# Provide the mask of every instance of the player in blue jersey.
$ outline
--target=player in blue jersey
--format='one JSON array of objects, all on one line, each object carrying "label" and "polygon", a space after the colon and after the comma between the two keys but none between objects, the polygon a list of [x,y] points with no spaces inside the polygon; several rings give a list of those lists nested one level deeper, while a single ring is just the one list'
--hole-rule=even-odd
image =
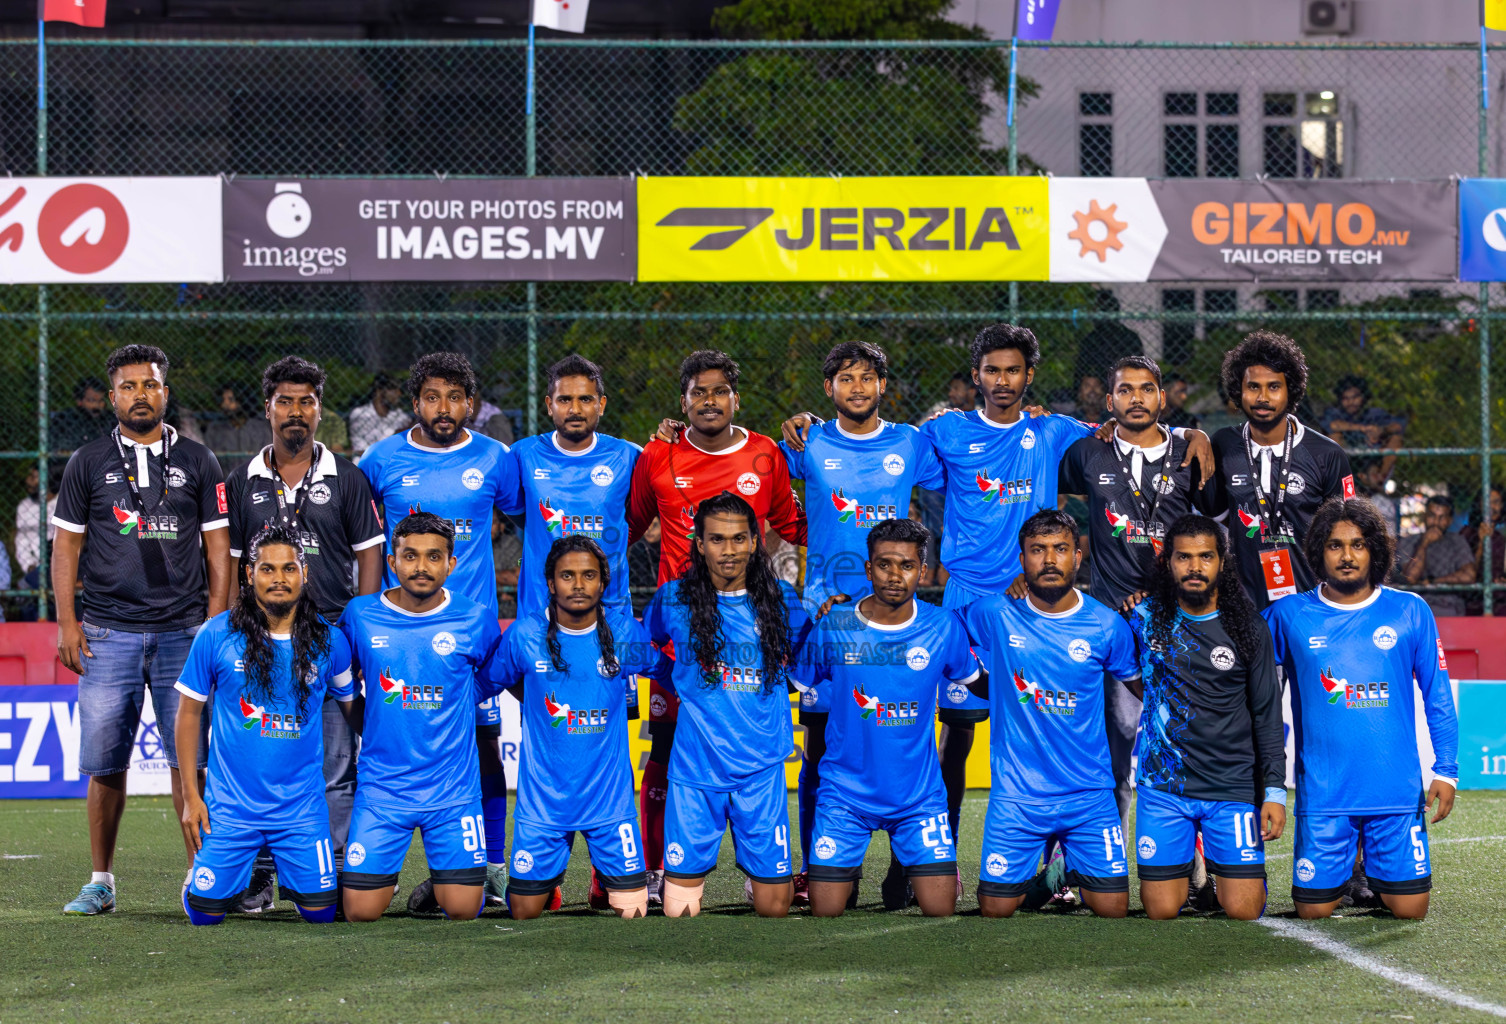
[{"label": "player in blue jersey", "polygon": [[[830,350],[824,364],[825,389],[836,410],[835,418],[821,423],[806,414],[792,418],[785,427],[787,439],[780,444],[792,479],[805,480],[808,540],[803,596],[808,609],[815,609],[837,594],[858,598],[872,590],[865,570],[868,533],[879,523],[908,517],[913,486],[940,489],[946,482],[939,461],[916,427],[883,420],[878,414],[888,381],[888,360],[882,348],[864,341],[845,341]],[[811,838],[828,715],[827,688],[808,689],[801,695],[800,722],[806,733],[798,790],[801,844],[807,870],[810,864]],[[795,878],[797,905],[805,888],[804,871]],[[897,871],[899,895],[903,899],[904,873]]]},{"label": "player in blue jersey", "polygon": [[[433,513],[453,524],[456,567],[447,580],[450,589],[487,609],[495,620],[498,611],[497,588],[490,534],[494,510],[503,511],[516,500],[518,489],[517,464],[504,444],[465,427],[479,401],[477,378],[469,362],[457,353],[426,354],[412,365],[407,386],[417,424],[370,447],[360,464],[384,513],[391,552],[393,529],[406,516],[418,510]],[[488,864],[487,895],[497,905],[504,899],[507,785],[499,748],[501,724],[499,703],[493,700],[476,709],[475,729],[481,774]],[[409,897],[410,910],[435,910],[431,881],[425,880]],[[398,585],[397,575],[389,568],[383,582],[388,589]]]},{"label": "player in blue jersey", "polygon": [[596,540],[611,564],[611,582],[603,600],[609,607],[630,612],[627,564],[628,535],[626,509],[634,467],[641,450],[637,444],[596,432],[607,402],[601,367],[578,355],[571,355],[548,368],[545,410],[554,425],[554,431],[520,440],[510,452],[517,465],[519,488],[509,499],[504,511],[524,517],[523,551],[517,598],[518,619],[543,611],[550,602],[543,567],[554,542],[562,536],[580,536]]},{"label": "player in blue jersey", "polygon": [[[644,917],[649,902],[625,722],[624,689],[638,673],[653,672],[660,659],[642,626],[628,612],[605,603],[613,573],[610,560],[595,540],[575,533],[555,540],[539,573],[547,580],[547,607],[515,621],[503,637],[494,674],[522,704],[522,740],[508,899],[512,916],[519,920],[539,917],[563,879],[576,832],[583,834],[606,904],[623,918]],[[636,687],[629,687],[630,699],[636,701]]]},{"label": "player in blue jersey", "polygon": [[673,644],[675,662],[668,682],[681,701],[675,742],[668,767],[663,904],[666,917],[694,916],[700,912],[705,875],[716,868],[722,839],[730,821],[739,867],[750,879],[753,904],[762,917],[786,917],[792,897],[788,810],[783,764],[793,745],[788,696],[791,681],[787,666],[795,663],[811,624],[792,587],[776,578],[769,564],[753,508],[739,496],[725,491],[700,501],[694,519],[694,552],[683,576],[660,587],[645,614],[644,625],[656,645]]},{"label": "player in blue jersey", "polygon": [[490,672],[501,637],[495,611],[444,586],[455,566],[453,526],[433,513],[421,512],[406,517],[394,527],[388,565],[399,581],[398,587],[352,600],[339,620],[367,692],[357,790],[341,882],[344,911],[350,921],[376,921],[389,905],[415,828],[421,829],[435,903],[452,919],[471,919],[481,913],[488,861],[481,806],[481,785],[472,738],[475,706],[502,691]]},{"label": "player in blue jersey", "polygon": [[[1306,533],[1305,553],[1319,587],[1275,602],[1265,610],[1275,650],[1291,689],[1296,762],[1297,805],[1292,895],[1300,918],[1328,917],[1338,908],[1348,886],[1357,846],[1363,844],[1367,885],[1397,917],[1422,919],[1428,911],[1431,876],[1427,830],[1429,808],[1436,802],[1435,824],[1451,813],[1457,784],[1458,724],[1443,649],[1432,612],[1420,596],[1383,587],[1393,559],[1394,544],[1378,511],[1366,499],[1331,499],[1318,509]],[[1421,693],[1434,753],[1433,778],[1424,797],[1416,740],[1413,680]]]},{"label": "player in blue jersey", "polygon": [[834,608],[812,631],[804,671],[830,704],[829,745],[816,808],[810,879],[810,905],[815,916],[840,916],[854,890],[873,831],[885,830],[925,916],[948,916],[956,910],[956,852],[937,757],[934,728],[938,689],[969,684],[981,674],[957,616],[914,597],[925,562],[929,531],[915,520],[902,518],[882,521],[866,534],[865,585],[872,592],[855,603]]},{"label": "player in blue jersey", "polygon": [[1196,837],[1200,834],[1209,872],[1214,876],[1217,901],[1231,918],[1253,920],[1263,913],[1266,901],[1265,844],[1280,837],[1285,827],[1285,757],[1280,693],[1269,630],[1240,583],[1237,564],[1222,526],[1206,516],[1188,513],[1171,524],[1157,560],[1149,598],[1135,608],[1132,620],[1140,653],[1143,708],[1137,770],[1137,868],[1142,902],[1150,919],[1174,919],[1187,901]]},{"label": "player in blue jersey", "polygon": [[1083,902],[1099,916],[1122,918],[1128,911],[1128,863],[1117,805],[1105,721],[1105,686],[1135,683],[1139,676],[1134,635],[1118,612],[1074,589],[1081,559],[1076,522],[1055,508],[1038,511],[1022,524],[1018,537],[1027,594],[1023,599],[992,597],[971,604],[961,613],[975,646],[984,650],[988,677],[972,686],[990,699],[992,786],[983,842],[978,893],[981,913],[987,917],[1010,917],[1025,900],[1043,852],[1051,841],[1062,845],[1068,881],[1079,886]]},{"label": "player in blue jersey", "polygon": [[195,773],[184,773],[182,826],[189,845],[197,851],[183,895],[183,906],[194,925],[218,924],[246,886],[258,851],[265,845],[272,851],[284,898],[291,900],[305,919],[326,924],[336,918],[337,882],[323,772],[322,702],[330,696],[350,721],[354,699],[349,646],[344,636],[318,615],[306,585],[307,564],[300,539],[287,526],[272,525],[258,532],[243,555],[245,574],[236,604],[210,620],[197,634],[175,689],[179,692],[177,752],[183,764],[197,764],[200,723],[206,703],[213,701],[214,738],[210,748],[204,798],[200,798]]}]

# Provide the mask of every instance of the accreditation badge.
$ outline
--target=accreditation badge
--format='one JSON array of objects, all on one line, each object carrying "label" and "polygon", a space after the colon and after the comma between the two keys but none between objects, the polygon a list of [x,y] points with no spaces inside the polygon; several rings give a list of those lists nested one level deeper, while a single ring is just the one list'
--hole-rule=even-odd
[{"label": "accreditation badge", "polygon": [[1268,600],[1273,601],[1297,593],[1295,577],[1293,572],[1290,549],[1285,547],[1260,551],[1260,560],[1265,581]]}]

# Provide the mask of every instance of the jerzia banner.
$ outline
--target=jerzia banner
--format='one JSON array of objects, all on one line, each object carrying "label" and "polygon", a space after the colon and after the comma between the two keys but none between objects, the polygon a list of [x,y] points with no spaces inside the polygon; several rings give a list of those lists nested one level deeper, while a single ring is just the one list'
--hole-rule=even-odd
[{"label": "jerzia banner", "polygon": [[232,281],[624,281],[633,279],[635,260],[634,182],[631,178],[399,180],[389,179],[233,179],[224,185],[224,279]]}]

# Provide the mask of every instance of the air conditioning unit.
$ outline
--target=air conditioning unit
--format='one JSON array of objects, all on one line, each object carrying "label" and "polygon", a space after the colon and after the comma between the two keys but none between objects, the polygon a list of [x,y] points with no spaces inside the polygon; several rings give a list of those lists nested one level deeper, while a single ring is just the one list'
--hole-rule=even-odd
[{"label": "air conditioning unit", "polygon": [[1301,0],[1302,24],[1302,33],[1309,35],[1322,35],[1326,34],[1341,35],[1353,32],[1353,11],[1352,0]]}]

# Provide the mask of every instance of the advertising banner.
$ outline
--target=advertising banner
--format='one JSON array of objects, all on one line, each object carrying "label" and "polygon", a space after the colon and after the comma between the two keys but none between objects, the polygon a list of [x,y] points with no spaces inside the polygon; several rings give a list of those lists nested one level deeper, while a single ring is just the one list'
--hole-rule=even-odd
[{"label": "advertising banner", "polygon": [[701,178],[652,176],[638,181],[639,279],[646,281],[1035,281],[1047,279],[1047,178],[1036,177]]},{"label": "advertising banner", "polygon": [[[89,779],[79,771],[80,732],[77,685],[42,685],[38,686],[0,686],[0,799],[85,797]],[[168,764],[151,703],[147,699],[132,749],[127,787],[130,794],[158,795],[172,792]]]},{"label": "advertising banner", "polygon": [[633,279],[636,249],[633,178],[397,180],[393,179],[236,179],[225,183],[223,250],[225,278],[231,281],[625,281]]},{"label": "advertising banner", "polygon": [[1450,281],[1455,277],[1457,234],[1452,182],[1279,181],[1102,179],[1051,179],[1051,279],[1057,281]]},{"label": "advertising banner", "polygon": [[220,180],[214,177],[156,178],[9,178],[0,184],[0,281],[12,284],[79,283],[217,282],[222,279],[220,234],[221,212]]},{"label": "advertising banner", "polygon": [[1460,789],[1506,789],[1506,681],[1463,681],[1458,684]]},{"label": "advertising banner", "polygon": [[1465,179],[1458,182],[1459,246],[1459,279],[1463,281],[1506,281],[1506,179]]}]

